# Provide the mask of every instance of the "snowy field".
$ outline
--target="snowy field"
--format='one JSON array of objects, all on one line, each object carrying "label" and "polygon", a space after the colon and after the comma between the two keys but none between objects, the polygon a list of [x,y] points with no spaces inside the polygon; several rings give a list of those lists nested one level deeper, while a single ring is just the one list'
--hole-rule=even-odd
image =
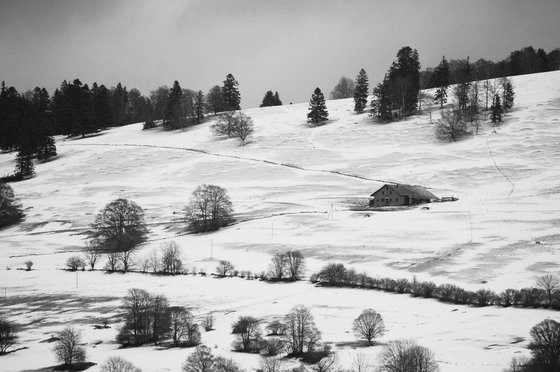
[{"label": "snowy field", "polygon": [[[89,360],[101,364],[108,355],[122,355],[146,371],[176,371],[191,350],[148,347],[120,350],[114,340],[120,320],[119,302],[129,288],[136,287],[167,295],[172,305],[188,306],[198,316],[214,310],[217,317],[217,330],[203,334],[203,342],[225,356],[233,357],[249,370],[258,365],[258,357],[231,352],[231,323],[240,315],[254,315],[266,321],[284,316],[295,304],[310,306],[326,343],[332,344],[347,369],[355,353],[366,353],[373,360],[382,347],[358,348],[351,330],[352,321],[364,308],[371,307],[382,314],[388,331],[381,342],[410,337],[433,349],[443,372],[502,371],[513,355],[527,354],[528,330],[547,316],[560,321],[560,313],[541,310],[466,307],[372,291],[316,288],[308,282],[278,285],[240,279],[217,279],[186,276],[167,278],[138,274],[70,273],[61,270],[67,258],[84,248],[84,232],[102,206],[119,197],[129,198],[143,207],[152,233],[136,255],[140,258],[170,239],[179,244],[187,267],[212,272],[218,259],[228,259],[240,270],[265,271],[273,253],[290,249],[300,250],[307,259],[307,276],[329,262],[339,262],[371,275],[455,283],[470,289],[489,288],[497,291],[533,285],[536,276],[559,272],[560,238],[560,72],[513,77],[516,96],[515,107],[495,133],[487,123],[479,134],[455,143],[440,143],[435,137],[427,114],[387,125],[372,124],[366,115],[353,114],[353,100],[327,101],[330,122],[314,129],[305,122],[307,104],[244,110],[255,122],[255,135],[244,148],[236,140],[213,137],[208,122],[179,132],[141,131],[141,124],[115,128],[85,139],[57,138],[58,159],[36,166],[37,177],[11,185],[26,209],[27,219],[20,225],[0,231],[0,284],[7,297],[0,311],[22,326],[21,345],[29,348],[0,358],[0,371],[34,370],[55,364],[51,343],[40,343],[70,322],[85,332]],[[185,235],[180,213],[197,185],[207,183],[226,187],[240,223],[211,234]],[[437,195],[459,197],[457,202],[431,204],[428,210],[420,208],[388,212],[355,211],[353,206],[367,202],[368,196],[386,181],[424,185]],[[13,171],[15,154],[0,154],[0,175]],[[112,328],[98,331],[91,326],[107,319]],[[31,272],[19,270],[29,258],[35,263]]]}]

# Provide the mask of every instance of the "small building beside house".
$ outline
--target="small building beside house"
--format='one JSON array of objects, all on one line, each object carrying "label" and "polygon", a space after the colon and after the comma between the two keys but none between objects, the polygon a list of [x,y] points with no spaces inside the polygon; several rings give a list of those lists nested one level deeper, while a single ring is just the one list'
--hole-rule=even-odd
[{"label": "small building beside house", "polygon": [[439,198],[422,186],[415,186],[403,184],[386,184],[370,195],[370,206],[376,207],[391,206],[408,206],[439,201]]}]

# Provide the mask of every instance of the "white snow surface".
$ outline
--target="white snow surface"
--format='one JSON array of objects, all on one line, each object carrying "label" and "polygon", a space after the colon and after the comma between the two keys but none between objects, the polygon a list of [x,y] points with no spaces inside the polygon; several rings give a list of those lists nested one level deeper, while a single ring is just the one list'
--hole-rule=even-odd
[{"label": "white snow surface", "polygon": [[[155,347],[120,349],[114,341],[121,320],[119,307],[127,289],[135,287],[166,295],[172,304],[189,307],[199,318],[211,310],[217,315],[217,330],[203,334],[203,341],[218,354],[233,358],[250,371],[258,366],[258,356],[231,352],[231,324],[239,315],[254,315],[266,321],[284,316],[295,304],[310,306],[326,343],[338,352],[343,366],[349,368],[356,353],[366,353],[373,363],[382,346],[364,348],[356,345],[351,323],[365,307],[381,312],[388,330],[379,342],[411,337],[434,351],[443,371],[502,371],[514,355],[527,355],[528,329],[547,317],[560,320],[560,313],[546,310],[459,306],[375,291],[317,288],[308,282],[272,284],[235,278],[218,279],[188,276],[162,277],[136,273],[108,274],[99,271],[72,273],[61,270],[67,258],[82,251],[87,228],[103,205],[119,197],[129,198],[143,207],[150,230],[149,239],[135,255],[140,258],[170,239],[178,243],[188,268],[212,272],[218,260],[229,259],[239,270],[266,271],[271,254],[296,248],[307,258],[307,276],[329,262],[339,262],[371,275],[454,283],[472,290],[487,288],[497,291],[533,285],[536,277],[548,273],[558,274],[560,239],[560,71],[512,78],[516,92],[515,106],[495,133],[487,123],[478,134],[450,144],[436,140],[427,114],[385,125],[373,124],[367,114],[355,115],[352,100],[327,101],[330,120],[321,127],[310,127],[306,122],[307,104],[244,110],[255,122],[255,136],[242,148],[237,140],[214,137],[209,129],[213,120],[181,131],[141,130],[141,124],[109,129],[96,136],[75,139],[57,138],[58,158],[46,163],[36,163],[36,177],[12,185],[28,214],[23,223],[0,231],[0,284],[8,302],[2,301],[1,313],[22,326],[20,347],[28,348],[0,357],[0,371],[35,370],[56,364],[50,343],[40,343],[69,323],[84,331],[89,360],[100,364],[110,355],[121,355],[146,371],[177,371],[191,350]],[[196,186],[205,183],[227,188],[239,222],[212,234],[186,235],[180,214]],[[367,203],[368,197],[386,181],[423,185],[439,196],[458,196],[458,201],[394,211],[357,211],[351,206]],[[0,175],[13,171],[15,153],[0,154]],[[35,263],[31,272],[19,270],[29,258]],[[92,329],[106,318],[112,328],[103,330]],[[432,120],[437,121],[440,112],[435,106]],[[286,367],[298,364],[287,360]]]}]

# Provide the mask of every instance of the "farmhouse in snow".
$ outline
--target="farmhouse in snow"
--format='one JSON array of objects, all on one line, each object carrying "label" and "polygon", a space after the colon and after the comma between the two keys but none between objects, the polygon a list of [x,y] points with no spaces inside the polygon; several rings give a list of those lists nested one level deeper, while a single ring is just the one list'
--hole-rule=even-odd
[{"label": "farmhouse in snow", "polygon": [[370,200],[370,206],[378,207],[387,206],[407,206],[428,203],[439,200],[439,198],[423,187],[401,184],[385,184],[385,185],[373,193]]}]

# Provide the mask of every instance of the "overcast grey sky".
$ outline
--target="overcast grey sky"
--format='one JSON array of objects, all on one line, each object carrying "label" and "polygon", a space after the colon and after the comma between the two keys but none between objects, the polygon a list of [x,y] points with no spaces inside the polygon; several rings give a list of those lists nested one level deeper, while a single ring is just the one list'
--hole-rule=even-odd
[{"label": "overcast grey sky", "polygon": [[86,83],[98,82],[112,87],[119,81],[129,88],[136,87],[144,94],[161,85],[170,85],[177,79],[182,87],[207,92],[212,85],[221,85],[227,73],[232,73],[239,82],[243,108],[258,107],[266,90],[278,91],[284,103],[308,101],[314,88],[319,86],[327,96],[341,76],[355,77],[361,67],[365,68],[373,85],[381,79],[400,48],[407,45],[418,50],[423,68],[436,65],[443,54],[449,59],[470,57],[475,60],[481,57],[496,60],[506,57],[510,51],[530,45],[548,50],[560,47],[560,0],[262,0],[127,0],[113,1],[87,0],[0,0],[0,79],[22,91],[39,86],[47,88],[51,94],[62,81],[77,78]]}]

